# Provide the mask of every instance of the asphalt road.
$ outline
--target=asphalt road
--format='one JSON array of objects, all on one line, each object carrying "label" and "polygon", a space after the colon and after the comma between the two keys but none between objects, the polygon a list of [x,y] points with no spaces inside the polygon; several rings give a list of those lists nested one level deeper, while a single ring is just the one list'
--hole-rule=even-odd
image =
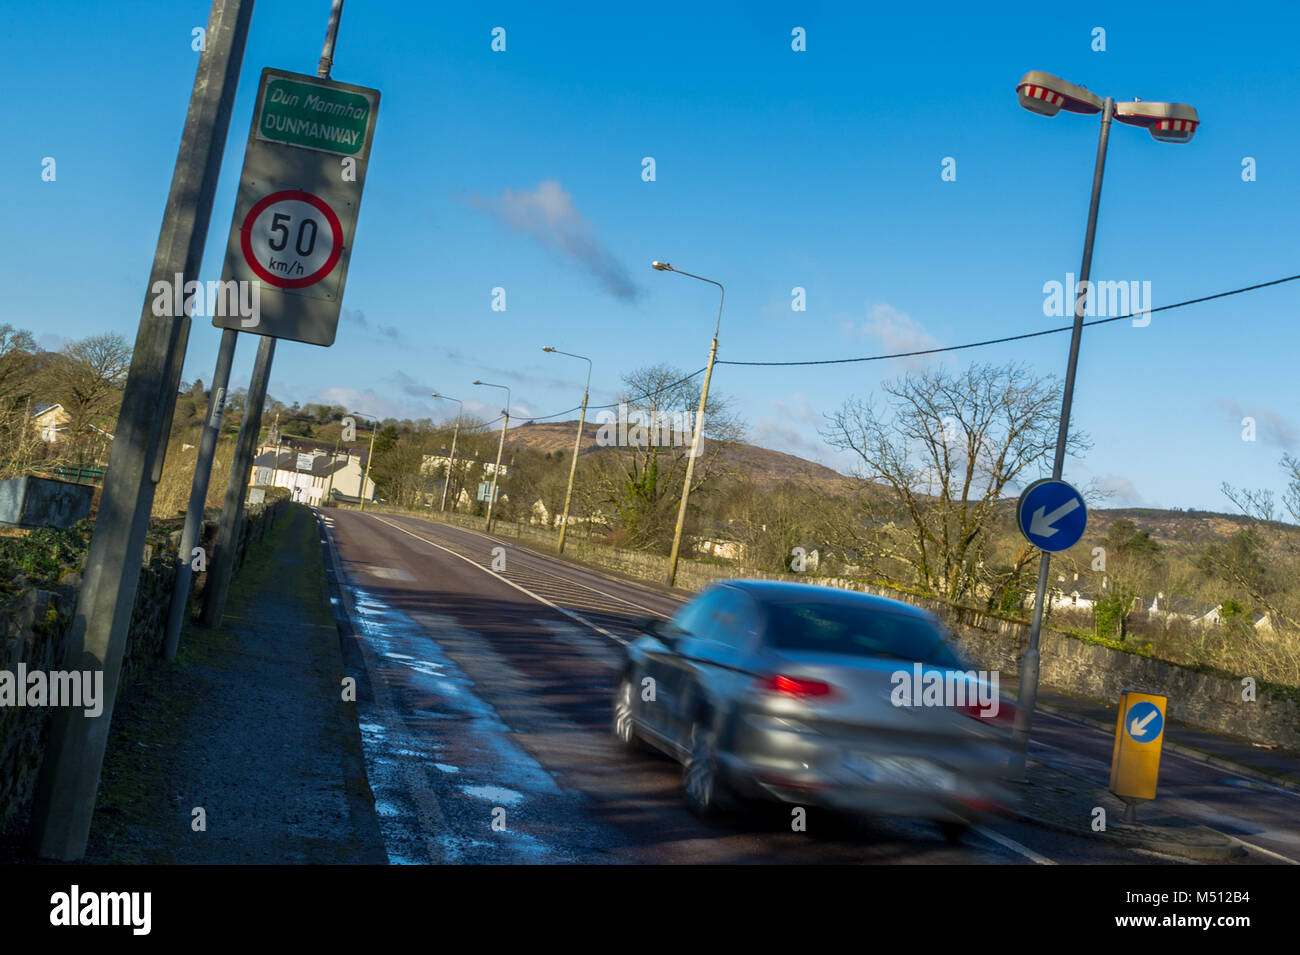
[{"label": "asphalt road", "polygon": [[[949,845],[929,822],[899,818],[841,820],[809,809],[806,832],[792,831],[789,807],[778,807],[727,826],[706,826],[687,811],[680,796],[680,768],[665,756],[624,754],[609,736],[610,695],[622,648],[640,618],[671,613],[682,598],[657,588],[614,579],[514,547],[511,541],[415,518],[330,509],[318,512],[332,552],[340,615],[356,635],[359,711],[367,769],[390,862],[403,863],[623,862],[628,863],[961,863],[966,864],[1155,863],[1180,861],[1002,817],[977,828],[962,845]],[[1300,856],[1295,823],[1300,796],[1256,784],[1182,757],[1167,756],[1160,789],[1182,811],[1291,859]],[[1040,713],[1031,754],[1106,779],[1110,755],[1110,737],[1092,728]]]}]

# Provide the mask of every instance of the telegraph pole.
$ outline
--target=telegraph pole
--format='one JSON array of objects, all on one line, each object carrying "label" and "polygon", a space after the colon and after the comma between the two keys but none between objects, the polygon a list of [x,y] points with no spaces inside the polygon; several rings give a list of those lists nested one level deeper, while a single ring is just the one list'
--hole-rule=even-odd
[{"label": "telegraph pole", "polygon": [[577,465],[585,423],[585,413],[588,405],[590,380],[592,369],[592,361],[587,357],[561,351],[550,346],[544,346],[543,351],[580,359],[588,362],[588,372],[581,406],[580,417],[566,490],[557,549],[558,553],[563,554],[569,518],[571,498],[575,479]]},{"label": "telegraph pole", "polygon": [[140,567],[156,483],[159,478],[190,328],[189,315],[154,315],[158,286],[169,287],[179,273],[185,281],[197,280],[252,12],[255,0],[213,0],[131,361],[97,519],[85,566],[85,575],[61,664],[65,669],[103,671],[103,712],[93,719],[77,708],[57,708],[51,719],[50,735],[32,809],[30,836],[34,850],[43,858],[72,862],[84,856],[140,573]]},{"label": "telegraph pole", "polygon": [[342,437],[342,431],[340,431],[340,436],[335,445],[332,453],[327,487],[325,493],[324,502],[327,506],[331,502],[333,480],[334,472],[337,466],[337,459]]},{"label": "telegraph pole", "polygon": [[359,493],[359,510],[363,512],[365,505],[365,492],[369,482],[369,476],[373,459],[375,434],[378,428],[379,421],[376,417],[363,413],[352,411],[351,414],[372,419],[373,425],[366,463]]},{"label": "telegraph pole", "polygon": [[430,395],[436,399],[440,399],[458,402],[458,413],[454,428],[453,437],[441,501],[440,512],[445,512],[449,485],[451,481],[458,435],[463,413],[463,401],[435,392]]},{"label": "telegraph pole", "polygon": [[441,498],[440,512],[446,512],[446,504],[449,486],[451,482],[452,472],[454,465],[456,447],[461,420],[459,414],[454,427],[453,438],[450,450],[446,476],[444,482],[444,486]]},{"label": "telegraph pole", "polygon": [[503,424],[496,459],[488,504],[485,531],[490,533],[493,519],[504,442],[509,423],[509,415],[511,403],[511,389],[507,386],[484,382],[476,379],[472,384],[503,389],[507,391],[507,402],[503,414]]}]

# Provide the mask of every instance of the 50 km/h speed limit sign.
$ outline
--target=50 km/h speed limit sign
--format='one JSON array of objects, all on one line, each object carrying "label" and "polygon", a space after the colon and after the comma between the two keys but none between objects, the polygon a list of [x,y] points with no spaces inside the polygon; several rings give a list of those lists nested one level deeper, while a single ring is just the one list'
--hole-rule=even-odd
[{"label": "50 km/h speed limit sign", "polygon": [[251,327],[236,317],[213,316],[214,326],[326,346],[333,345],[374,130],[380,91],[286,71],[266,69],[262,73],[227,249],[223,279],[260,284],[258,319]]},{"label": "50 km/h speed limit sign", "polygon": [[343,230],[338,216],[326,201],[303,190],[283,190],[266,196],[253,205],[240,228],[240,247],[246,264],[261,280],[281,289],[299,289],[315,285],[327,276],[337,264],[343,252]]}]

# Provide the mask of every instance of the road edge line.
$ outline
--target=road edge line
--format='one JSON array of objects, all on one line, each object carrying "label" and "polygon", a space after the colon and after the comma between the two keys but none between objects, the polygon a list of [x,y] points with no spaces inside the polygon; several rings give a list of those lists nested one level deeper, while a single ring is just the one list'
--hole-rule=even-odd
[{"label": "road edge line", "polygon": [[439,544],[373,514],[373,518],[389,527],[439,549],[490,575],[561,614],[572,619],[623,646],[627,646],[630,642],[591,622],[577,613],[564,608],[478,563]]}]

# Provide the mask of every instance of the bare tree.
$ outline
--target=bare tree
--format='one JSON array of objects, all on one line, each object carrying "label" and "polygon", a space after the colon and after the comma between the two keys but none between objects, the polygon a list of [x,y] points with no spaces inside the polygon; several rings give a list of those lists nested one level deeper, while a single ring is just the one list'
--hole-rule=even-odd
[{"label": "bare tree", "polygon": [[0,326],[0,480],[23,473],[42,450],[41,442],[31,419],[36,373],[38,369],[38,349],[30,332],[5,324]]},{"label": "bare tree", "polygon": [[[1054,451],[1061,395],[1060,384],[1053,378],[1038,378],[1022,365],[976,364],[959,373],[941,369],[909,374],[880,386],[885,397],[883,409],[870,400],[851,399],[830,416],[823,437],[834,447],[855,453],[861,461],[857,475],[864,485],[861,503],[864,526],[849,530],[852,543],[867,566],[908,565],[922,588],[953,600],[971,595],[987,541],[986,528],[1006,503],[1003,496],[1041,474]],[[1088,447],[1083,435],[1070,436],[1069,449],[1074,454]]]},{"label": "bare tree", "polygon": [[1291,631],[1300,625],[1300,600],[1292,583],[1300,573],[1300,538],[1294,527],[1282,522],[1286,516],[1294,523],[1300,523],[1300,459],[1288,453],[1283,456],[1281,463],[1287,481],[1280,508],[1271,490],[1238,488],[1224,482],[1222,492],[1250,521],[1227,541],[1207,547],[1201,558],[1201,567],[1223,586]]},{"label": "bare tree", "polygon": [[17,329],[8,324],[0,325],[0,400],[7,404],[14,399],[24,399],[31,394],[31,367],[37,347],[30,331]]},{"label": "bare tree", "polygon": [[[616,517],[627,544],[639,547],[666,549],[671,540],[691,445],[701,386],[695,379],[687,379],[679,369],[661,364],[635,370],[624,377],[625,392],[620,397],[621,409],[597,414],[599,453],[592,456],[589,475],[600,490],[600,498]],[[691,493],[695,494],[720,475],[718,457],[722,442],[738,440],[742,431],[725,398],[716,391],[710,394],[704,417],[703,446],[693,471]]]},{"label": "bare tree", "polygon": [[48,370],[47,375],[51,397],[62,405],[68,416],[67,433],[71,442],[79,444],[93,427],[112,432],[131,356],[131,348],[121,335],[113,332],[93,336],[68,344]]}]

